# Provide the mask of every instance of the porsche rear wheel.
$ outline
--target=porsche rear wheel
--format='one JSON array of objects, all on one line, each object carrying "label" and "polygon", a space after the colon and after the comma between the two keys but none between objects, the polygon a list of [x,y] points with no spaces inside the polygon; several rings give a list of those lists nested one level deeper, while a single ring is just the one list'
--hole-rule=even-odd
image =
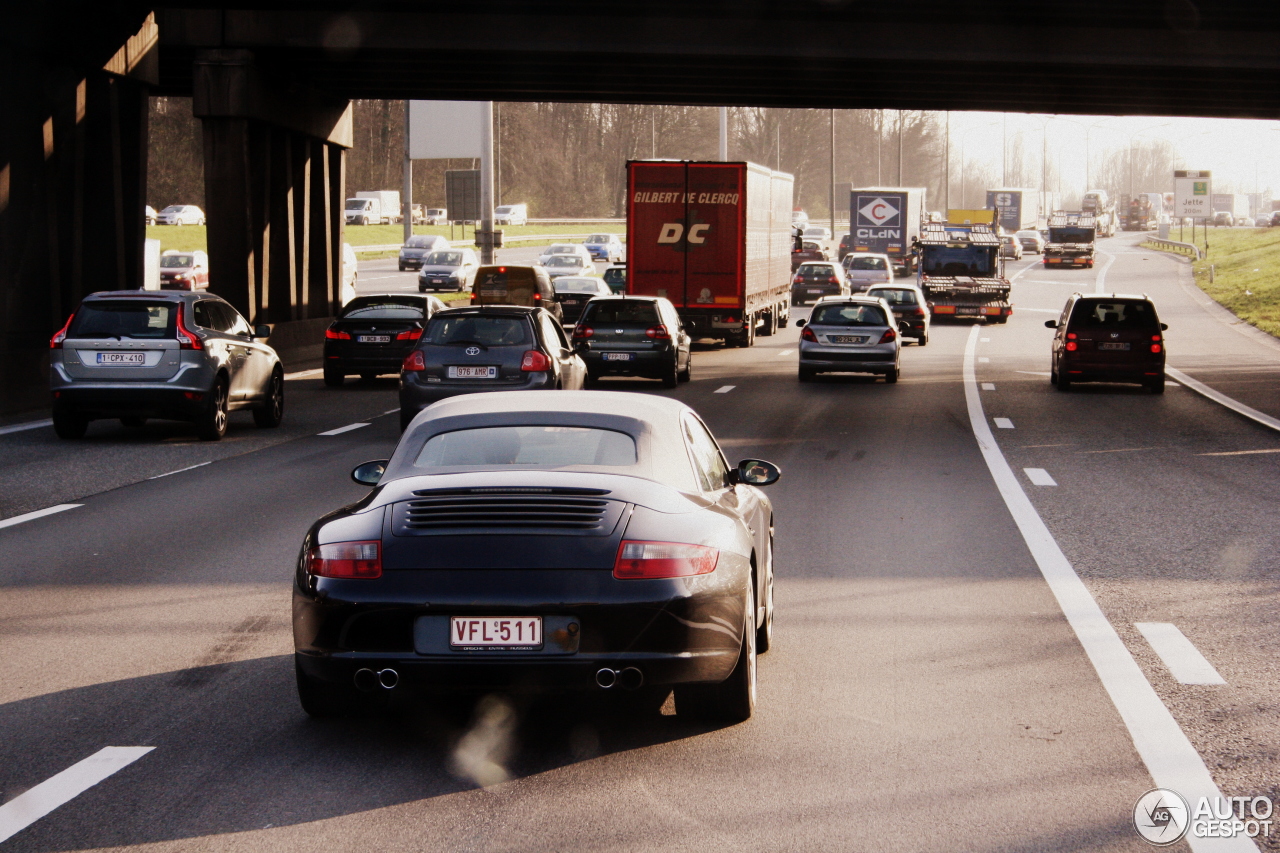
[{"label": "porsche rear wheel", "polygon": [[754,595],[749,595],[741,649],[737,663],[727,679],[719,684],[705,685],[684,685],[676,688],[676,714],[684,714],[703,719],[737,723],[746,721],[753,715],[757,698],[757,662],[756,645],[757,631],[754,624]]}]

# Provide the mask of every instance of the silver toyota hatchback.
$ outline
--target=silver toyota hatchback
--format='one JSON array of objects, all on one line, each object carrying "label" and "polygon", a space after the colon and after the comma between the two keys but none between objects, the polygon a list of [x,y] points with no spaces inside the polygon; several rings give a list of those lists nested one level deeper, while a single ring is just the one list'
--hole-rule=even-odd
[{"label": "silver toyota hatchback", "polygon": [[284,373],[276,352],[261,339],[271,334],[268,326],[251,327],[232,305],[213,294],[130,290],[93,293],[85,298],[51,342],[50,375],[54,427],[59,438],[83,438],[90,420],[119,418],[125,426],[140,426],[149,418],[193,421],[202,440],[218,440],[226,433],[229,410],[251,409],[258,427],[277,427],[283,415]]},{"label": "silver toyota hatchback", "polygon": [[887,383],[896,383],[899,375],[901,338],[892,309],[884,298],[856,295],[845,297],[826,297],[816,304],[807,323],[803,320],[796,321],[801,328],[798,377],[801,382],[809,382],[819,372],[856,372],[882,375]]}]

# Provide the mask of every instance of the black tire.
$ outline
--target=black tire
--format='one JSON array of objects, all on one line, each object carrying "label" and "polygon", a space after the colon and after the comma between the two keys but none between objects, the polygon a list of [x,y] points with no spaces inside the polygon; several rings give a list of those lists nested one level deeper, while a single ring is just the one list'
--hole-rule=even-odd
[{"label": "black tire", "polygon": [[776,334],[777,328],[777,307],[770,309],[767,315],[767,319],[763,327],[760,332],[761,336],[772,336]]},{"label": "black tire", "polygon": [[686,357],[685,367],[683,371],[678,372],[677,377],[679,382],[686,383],[691,380],[692,351],[690,351]]},{"label": "black tire", "polygon": [[598,385],[599,377],[592,374],[589,371],[585,373],[583,380],[583,389],[589,389],[596,388]]},{"label": "black tire", "polygon": [[362,382],[369,382],[373,381],[377,378],[378,374],[369,372],[363,372],[359,375]]},{"label": "black tire", "polygon": [[754,713],[757,695],[757,661],[756,642],[757,632],[754,625],[754,598],[748,594],[747,620],[744,624],[743,637],[738,661],[727,679],[719,684],[705,685],[685,685],[675,688],[677,715],[688,715],[702,719],[738,723],[747,721]]},{"label": "black tire", "polygon": [[886,384],[895,384],[898,382],[899,374],[899,368],[895,366],[888,371],[884,376]]},{"label": "black tire", "polygon": [[405,265],[399,263],[398,267],[399,271],[404,272],[402,271],[406,271],[406,269]]},{"label": "black tire", "polygon": [[120,419],[122,425],[131,428],[139,428],[145,425],[147,418],[140,416],[127,416]]},{"label": "black tire", "polygon": [[52,417],[55,434],[62,439],[82,439],[86,433],[89,421],[87,417],[71,411],[55,409]]},{"label": "black tire", "polygon": [[735,345],[742,348],[749,348],[754,345],[756,336],[755,317],[744,318],[746,327],[740,337],[735,340]]},{"label": "black tire", "polygon": [[1163,394],[1165,390],[1165,378],[1162,374],[1162,376],[1152,379],[1145,383],[1148,390],[1155,394]]},{"label": "black tire", "polygon": [[280,367],[276,367],[273,371],[264,392],[264,400],[262,406],[253,410],[255,425],[260,428],[273,428],[278,427],[282,420],[284,408],[284,381],[283,372]]},{"label": "black tire", "polygon": [[917,339],[917,345],[922,347],[927,345],[929,340],[929,334],[926,328]]},{"label": "black tire", "polygon": [[1071,389],[1071,381],[1065,378],[1060,374],[1059,374],[1056,385],[1057,390],[1061,392],[1069,392]]},{"label": "black tire", "polygon": [[324,386],[329,387],[339,387],[343,385],[345,377],[342,372],[325,369],[323,373]]},{"label": "black tire", "polygon": [[222,439],[227,431],[228,417],[227,407],[228,399],[228,383],[226,377],[220,375],[207,395],[206,405],[197,420],[197,432],[200,439],[206,441],[217,441]]},{"label": "black tire", "polygon": [[345,688],[320,682],[305,675],[295,657],[295,676],[298,695],[302,708],[309,716],[320,719],[333,717],[354,716],[367,709],[369,703],[362,701],[364,697],[353,687]]},{"label": "black tire", "polygon": [[[757,629],[756,642],[756,654],[760,655],[768,652],[772,646],[774,626],[774,612],[773,573],[771,568],[765,584],[765,620]],[[772,566],[773,552],[773,543],[771,537],[770,542],[769,566]]]},{"label": "black tire", "polygon": [[668,369],[664,371],[661,380],[664,388],[676,388],[679,382],[678,359],[678,351]]},{"label": "black tire", "polygon": [[801,382],[812,382],[817,373],[812,368],[808,368],[801,366],[798,370],[798,380]]},{"label": "black tire", "polygon": [[403,432],[417,415],[417,411],[409,410],[401,407],[400,412],[400,429]]}]

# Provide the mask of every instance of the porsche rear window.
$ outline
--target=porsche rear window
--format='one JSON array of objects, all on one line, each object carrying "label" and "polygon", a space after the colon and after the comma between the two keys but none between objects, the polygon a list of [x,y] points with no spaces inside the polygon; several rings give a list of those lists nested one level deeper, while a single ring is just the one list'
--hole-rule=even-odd
[{"label": "porsche rear window", "polygon": [[566,426],[537,425],[533,426],[501,426],[464,429],[432,436],[417,456],[414,466],[425,468],[463,466],[558,467],[577,465],[619,467],[636,465],[637,459],[634,438],[624,433],[606,429]]}]

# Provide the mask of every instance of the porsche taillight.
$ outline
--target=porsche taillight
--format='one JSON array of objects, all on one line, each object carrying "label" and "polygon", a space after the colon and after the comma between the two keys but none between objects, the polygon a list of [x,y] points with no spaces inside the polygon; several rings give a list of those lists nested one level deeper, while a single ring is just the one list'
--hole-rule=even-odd
[{"label": "porsche taillight", "polygon": [[380,541],[356,541],[324,544],[314,547],[307,552],[306,561],[306,569],[309,574],[321,577],[345,579],[372,579],[380,577],[382,572]]},{"label": "porsche taillight", "polygon": [[712,573],[718,562],[719,550],[707,546],[677,543],[623,540],[618,552],[613,573],[616,579],[652,579],[686,577]]}]

